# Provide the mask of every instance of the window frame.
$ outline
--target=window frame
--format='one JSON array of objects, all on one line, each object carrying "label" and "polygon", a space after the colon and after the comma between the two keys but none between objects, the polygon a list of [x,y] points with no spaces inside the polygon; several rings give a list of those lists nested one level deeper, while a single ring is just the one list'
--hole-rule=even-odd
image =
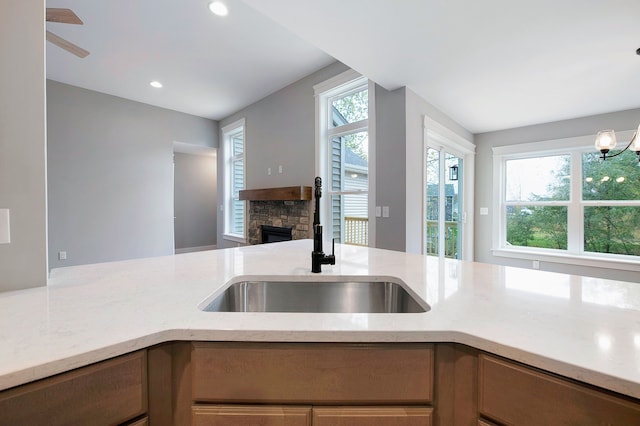
[{"label": "window frame", "polygon": [[[421,213],[420,222],[421,229],[420,240],[420,252],[426,255],[427,198],[426,190],[428,183],[428,178],[426,169],[428,150],[430,148],[440,152],[440,155],[452,154],[462,159],[463,163],[462,180],[462,190],[463,194],[461,200],[462,209],[459,224],[462,230],[462,255],[461,260],[473,261],[474,257],[474,216],[475,160],[475,145],[428,116],[424,115],[423,122],[422,160],[421,167],[422,178],[420,191],[422,195],[420,198],[421,206],[414,206],[415,209],[420,209]],[[444,178],[444,161],[439,166]],[[444,188],[441,188],[441,196],[444,196]],[[408,198],[406,202],[410,203],[412,199]],[[411,235],[407,235],[408,242]],[[407,233],[412,232],[408,228]],[[409,212],[409,203],[407,208]]]},{"label": "window frame", "polygon": [[[590,252],[584,250],[584,208],[590,206],[640,206],[640,201],[594,200],[582,200],[582,153],[593,152],[593,135],[570,138],[496,147],[493,148],[493,205],[494,209],[492,253],[495,256],[558,263],[570,262],[575,265],[636,271],[640,271],[640,256]],[[563,155],[570,155],[571,190],[569,200],[565,201],[528,202],[524,201],[519,203],[506,201],[506,160]],[[506,241],[506,206],[515,204],[526,205],[567,206],[567,250],[558,249],[516,246],[507,246]],[[618,132],[618,137],[622,140],[629,140],[633,135],[633,131]]]},{"label": "window frame", "polygon": [[[233,232],[232,227],[233,220],[231,216],[233,212],[232,204],[240,198],[234,197],[233,178],[232,174],[234,169],[232,166],[235,163],[243,163],[243,189],[246,187],[246,152],[247,148],[245,119],[243,118],[224,126],[221,130],[223,145],[223,167],[224,183],[223,206],[224,221],[223,228],[223,239],[240,243],[246,244],[247,240],[246,236],[247,232],[247,212],[246,201],[242,203],[242,215],[244,223],[242,234]],[[243,135],[243,147],[242,154],[237,155],[233,155],[233,138],[241,132]]]},{"label": "window frame", "polygon": [[[323,196],[320,208],[321,212],[322,223],[325,229],[330,229],[331,201],[333,195],[367,195],[368,205],[367,213],[368,219],[368,246],[375,246],[375,197],[374,193],[375,181],[375,85],[365,77],[353,70],[348,70],[314,86],[314,94],[316,102],[316,176],[320,176],[323,181]],[[331,177],[331,151],[333,138],[364,131],[368,132],[368,190],[348,190],[334,191],[331,187],[330,175]],[[368,89],[368,118],[336,127],[333,126],[331,121],[330,106],[332,101],[352,94],[364,89]],[[341,235],[344,235],[344,221],[341,221]]]}]

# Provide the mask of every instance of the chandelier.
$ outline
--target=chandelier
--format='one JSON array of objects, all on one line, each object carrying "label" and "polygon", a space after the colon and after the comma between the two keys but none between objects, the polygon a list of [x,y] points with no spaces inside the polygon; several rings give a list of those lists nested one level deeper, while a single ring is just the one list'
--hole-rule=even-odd
[{"label": "chandelier", "polygon": [[635,151],[640,162],[640,125],[631,139],[624,149],[614,154],[607,154],[616,147],[617,143],[615,132],[614,130],[608,130],[598,131],[595,142],[595,148],[602,153],[601,159],[605,160],[609,158],[615,157],[621,154],[628,149]]}]

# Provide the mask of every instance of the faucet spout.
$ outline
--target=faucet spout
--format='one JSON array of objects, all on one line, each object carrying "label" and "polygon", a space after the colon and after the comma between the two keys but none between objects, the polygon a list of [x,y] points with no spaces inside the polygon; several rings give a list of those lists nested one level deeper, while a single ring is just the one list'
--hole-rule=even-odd
[{"label": "faucet spout", "polygon": [[322,179],[319,177],[315,177],[315,208],[313,225],[314,241],[314,248],[312,254],[312,267],[311,271],[314,273],[321,273],[321,265],[326,264],[335,265],[335,239],[333,240],[332,247],[332,255],[325,255],[323,251],[323,228],[320,222],[320,200],[322,193]]}]

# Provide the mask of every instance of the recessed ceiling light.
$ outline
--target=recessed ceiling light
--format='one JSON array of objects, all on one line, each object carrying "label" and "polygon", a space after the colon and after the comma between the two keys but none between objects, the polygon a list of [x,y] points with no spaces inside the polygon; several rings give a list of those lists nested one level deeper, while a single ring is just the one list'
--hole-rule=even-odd
[{"label": "recessed ceiling light", "polygon": [[152,81],[149,83],[152,87],[157,88],[161,88],[164,86],[158,81]]},{"label": "recessed ceiling light", "polygon": [[210,11],[216,15],[221,16],[227,16],[228,14],[228,10],[227,6],[223,3],[219,1],[214,1],[210,3],[209,2],[209,7]]}]

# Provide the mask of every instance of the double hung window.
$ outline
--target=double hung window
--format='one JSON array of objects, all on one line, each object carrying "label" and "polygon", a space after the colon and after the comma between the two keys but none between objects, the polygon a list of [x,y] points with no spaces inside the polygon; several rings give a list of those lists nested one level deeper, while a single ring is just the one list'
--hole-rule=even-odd
[{"label": "double hung window", "polygon": [[498,251],[544,254],[552,256],[569,256],[592,260],[634,263],[640,262],[640,169],[636,155],[632,151],[603,161],[583,137],[560,142],[562,148],[535,151],[532,145],[494,148],[494,162],[499,196],[497,202],[498,218],[495,245]]}]

